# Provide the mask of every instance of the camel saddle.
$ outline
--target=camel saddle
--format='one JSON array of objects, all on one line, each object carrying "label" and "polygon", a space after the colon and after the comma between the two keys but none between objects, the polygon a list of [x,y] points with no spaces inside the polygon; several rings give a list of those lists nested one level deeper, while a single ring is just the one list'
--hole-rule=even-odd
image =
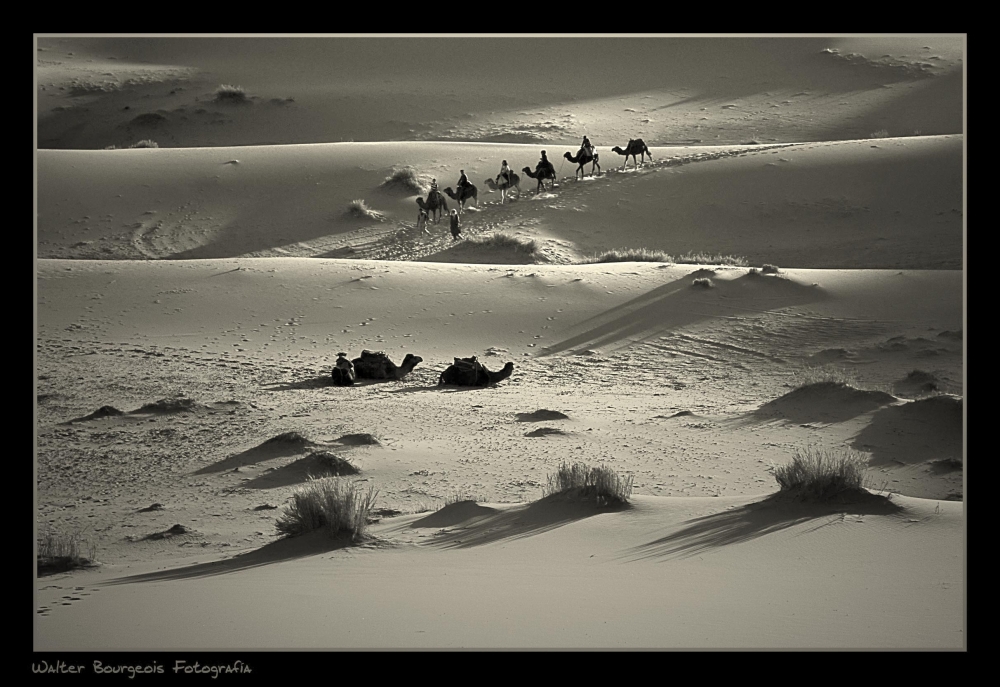
[{"label": "camel saddle", "polygon": [[482,367],[475,356],[468,358],[460,358],[458,357],[454,358],[454,366],[460,369],[469,371],[477,370]]},{"label": "camel saddle", "polygon": [[361,367],[367,370],[379,370],[383,372],[387,372],[390,365],[389,357],[382,351],[373,352],[368,350],[363,350],[360,357],[353,361],[356,367]]}]

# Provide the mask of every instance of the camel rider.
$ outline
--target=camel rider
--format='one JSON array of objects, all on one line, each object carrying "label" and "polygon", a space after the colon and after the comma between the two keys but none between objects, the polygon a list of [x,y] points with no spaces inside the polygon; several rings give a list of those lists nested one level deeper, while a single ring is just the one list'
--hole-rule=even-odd
[{"label": "camel rider", "polygon": [[536,166],[536,173],[549,168],[551,165],[547,158],[545,149],[541,153],[541,158],[540,162]]},{"label": "camel rider", "polygon": [[460,196],[464,188],[471,185],[465,172],[464,169],[460,171],[460,177],[457,183],[457,190]]},{"label": "camel rider", "polygon": [[439,193],[436,178],[432,180],[430,190],[428,194],[428,202],[432,199]]},{"label": "camel rider", "polygon": [[585,152],[591,157],[593,157],[594,148],[587,136],[583,136],[583,141],[581,147],[581,152]]},{"label": "camel rider", "polygon": [[497,184],[500,184],[500,179],[503,178],[506,185],[510,186],[510,175],[511,169],[508,165],[507,161],[503,160],[500,172],[497,176],[496,181]]}]

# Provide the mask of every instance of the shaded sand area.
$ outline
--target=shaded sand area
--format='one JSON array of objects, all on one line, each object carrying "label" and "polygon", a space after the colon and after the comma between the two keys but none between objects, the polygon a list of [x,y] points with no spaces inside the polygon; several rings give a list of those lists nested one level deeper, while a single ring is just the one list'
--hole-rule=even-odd
[{"label": "shaded sand area", "polygon": [[[965,648],[965,243],[964,35],[890,38],[721,39],[519,38],[431,39],[37,38],[35,417],[36,535],[74,538],[97,566],[36,578],[35,650],[358,648]],[[316,533],[282,539],[275,524],[302,484],[333,475],[378,492],[367,539],[357,545]],[[780,497],[774,470],[805,451],[858,452],[874,498],[818,506]],[[564,463],[583,460],[633,478],[632,500],[617,508],[545,494],[549,476]],[[402,379],[332,387],[330,371],[339,351],[358,357],[364,348],[423,359]],[[462,237],[454,241],[446,219],[417,230],[417,204],[432,180],[451,188],[464,168],[479,194],[462,212]],[[513,363],[511,376],[486,389],[438,385],[453,358],[474,355],[493,372]],[[520,193],[504,200],[488,186],[505,158],[520,175]],[[541,188],[527,174],[544,148],[557,169],[556,184]],[[586,133],[598,148],[600,170],[565,160]],[[595,254],[641,248],[656,262],[592,262]],[[611,149],[643,136],[651,154],[636,165]],[[537,46],[573,57],[538,69]],[[242,96],[218,98],[219,84],[242,85]]]},{"label": "shaded sand area", "polygon": [[[779,276],[749,276],[746,269],[716,267],[708,291],[691,285],[706,268],[644,264],[502,267],[304,259],[203,261],[40,261],[38,440],[39,526],[78,529],[98,543],[101,571],[39,581],[39,646],[84,647],[69,614],[89,607],[61,607],[66,583],[101,588],[99,614],[174,599],[176,640],[161,626],[163,646],[202,646],[185,628],[191,621],[210,632],[201,613],[230,604],[219,589],[233,586],[272,600],[247,612],[273,614],[293,569],[298,600],[323,616],[339,599],[384,629],[354,632],[352,623],[302,642],[306,646],[526,646],[578,617],[562,614],[560,599],[585,587],[612,604],[634,584],[692,586],[670,599],[663,615],[639,612],[642,641],[619,624],[559,634],[558,646],[858,646],[858,612],[872,631],[870,646],[960,646],[960,535],[962,470],[943,464],[961,452],[961,414],[937,414],[937,424],[907,420],[899,414],[921,401],[893,395],[874,403],[822,387],[790,407],[780,400],[834,359],[857,370],[859,388],[888,387],[919,366],[956,394],[962,389],[961,274],[953,271],[788,270]],[[545,526],[517,536],[524,542],[488,541],[474,553],[424,551],[443,523],[413,541],[388,528],[373,547],[190,580],[104,588],[109,579],[275,546],[277,510],[317,466],[323,451],[344,458],[380,491],[378,507],[386,513],[414,513],[468,497],[501,509],[538,499],[549,471],[581,456],[636,475],[636,511],[618,514],[635,532],[601,541],[605,514],[568,527]],[[862,546],[852,511],[795,516],[793,529],[773,536],[769,525],[741,546],[728,546],[724,524],[711,563],[661,564],[629,550],[696,526],[699,518],[758,501],[777,488],[769,470],[806,446],[870,451],[872,477],[886,489],[912,495],[901,512],[861,514],[873,531]],[[405,380],[340,388],[327,386],[334,350],[385,349],[396,360],[413,351],[425,359]],[[437,377],[453,356],[477,354],[494,370],[510,359],[516,372],[494,389],[437,388]],[[508,629],[459,630],[483,584],[518,596]],[[782,599],[763,616],[804,618],[762,639],[757,602],[745,608],[745,623],[734,621],[726,593],[771,604],[753,590],[758,582]],[[896,575],[931,575],[938,568],[914,566],[913,521],[944,510],[947,524],[919,542],[928,557],[952,572],[909,585]],[[299,645],[300,634],[247,618],[261,634],[234,635],[223,641],[265,647]],[[920,609],[942,620],[930,634],[884,605],[920,590]],[[898,586],[890,597],[881,583],[846,595],[835,585],[826,597],[814,594],[819,572],[856,587],[861,570]],[[794,534],[810,561],[774,574],[791,554],[781,543]],[[427,625],[426,604],[450,594],[449,620]],[[141,647],[153,637],[134,631],[129,639],[102,634],[103,646]],[[523,634],[540,596],[556,604],[536,630]],[[333,598],[305,580],[328,575],[346,585]],[[772,586],[795,578],[806,609]],[[757,572],[740,587],[731,566],[736,557]],[[675,603],[700,618],[694,626],[675,624]],[[413,624],[398,621],[403,598],[409,598]],[[123,413],[82,420],[108,404]],[[356,434],[373,434],[378,445],[341,439]],[[301,617],[303,609],[293,604],[274,617]],[[549,551],[547,573],[534,567],[542,549]],[[437,570],[448,586],[420,583]],[[550,580],[525,593],[526,576]],[[697,598],[725,609],[724,622]],[[865,550],[882,556],[857,566]],[[177,584],[191,590],[176,605]],[[843,610],[844,625],[826,622]],[[938,441],[917,455],[910,448]],[[887,633],[898,621],[907,632]]]}]

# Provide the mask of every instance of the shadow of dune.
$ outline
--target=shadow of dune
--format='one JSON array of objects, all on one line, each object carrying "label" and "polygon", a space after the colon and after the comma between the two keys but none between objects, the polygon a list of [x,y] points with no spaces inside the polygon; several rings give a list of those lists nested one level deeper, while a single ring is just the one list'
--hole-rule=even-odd
[{"label": "shadow of dune", "polygon": [[277,383],[263,385],[262,390],[272,392],[294,390],[317,389],[332,386],[332,378],[329,374],[320,376],[295,382]]},{"label": "shadow of dune", "polygon": [[217,473],[248,465],[255,464],[276,458],[299,454],[315,446],[315,444],[304,439],[288,441],[282,441],[278,436],[259,445],[228,457],[213,464],[197,470],[194,474],[199,475]]},{"label": "shadow of dune", "polygon": [[632,508],[628,505],[600,507],[591,499],[585,499],[575,496],[555,494],[527,505],[503,510],[496,510],[468,502],[453,504],[425,518],[412,523],[409,527],[441,527],[454,528],[440,533],[426,545],[444,549],[468,548],[537,535],[580,520],[602,514],[619,512]]},{"label": "shadow of dune", "polygon": [[826,297],[819,287],[808,286],[788,279],[745,275],[731,280],[716,280],[712,289],[692,289],[693,279],[706,273],[700,269],[685,276],[655,288],[630,301],[584,321],[570,330],[583,330],[545,349],[540,358],[569,351],[580,352],[588,349],[605,347],[629,341],[645,340],[702,320],[748,312],[765,312],[818,301]]},{"label": "shadow of dune", "polygon": [[719,547],[746,542],[812,520],[827,519],[827,522],[818,524],[814,530],[838,520],[841,513],[862,514],[891,514],[901,509],[886,498],[873,495],[850,502],[813,503],[794,501],[779,492],[761,501],[745,505],[735,509],[687,520],[681,528],[667,535],[631,549],[624,556],[632,560],[682,558],[694,556]]},{"label": "shadow of dune", "polygon": [[872,466],[890,463],[915,464],[933,460],[951,460],[961,461],[963,457],[963,401],[961,397],[943,394],[927,398],[886,407],[875,413],[870,423],[856,435],[851,444],[854,449],[870,453]]},{"label": "shadow of dune", "polygon": [[302,536],[277,540],[257,549],[224,560],[198,564],[172,569],[111,579],[105,584],[114,585],[147,582],[193,579],[233,573],[243,570],[282,562],[324,553],[352,545],[349,537],[332,537],[324,532],[314,532]]},{"label": "shadow of dune", "polygon": [[339,476],[346,476],[358,474],[358,470],[345,461],[339,465],[333,465],[330,460],[323,460],[324,456],[332,456],[332,454],[314,453],[284,466],[277,468],[255,478],[241,486],[250,489],[270,489],[301,484],[313,477],[317,478]]},{"label": "shadow of dune", "polygon": [[766,403],[751,413],[751,417],[766,421],[779,419],[794,423],[824,422],[831,423],[843,422],[893,403],[899,402],[897,398],[884,392],[857,389],[843,383],[831,382],[820,382],[803,386]]}]

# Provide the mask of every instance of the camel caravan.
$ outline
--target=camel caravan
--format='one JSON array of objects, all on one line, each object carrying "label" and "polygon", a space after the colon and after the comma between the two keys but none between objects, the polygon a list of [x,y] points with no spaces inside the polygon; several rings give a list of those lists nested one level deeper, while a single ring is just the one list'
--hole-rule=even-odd
[{"label": "camel caravan", "polygon": [[[353,386],[358,379],[378,381],[392,380],[401,381],[423,358],[407,353],[399,367],[395,365],[383,351],[375,352],[363,350],[360,357],[348,361],[346,353],[340,352],[332,371],[332,384],[336,386]],[[485,387],[494,385],[510,377],[514,368],[513,362],[507,362],[501,370],[491,372],[474,357],[466,358],[454,358],[454,363],[448,366],[441,374],[438,381],[438,386],[448,386]]]},{"label": "camel caravan", "polygon": [[[439,224],[442,215],[450,212],[445,195],[457,204],[457,213],[463,213],[467,202],[473,202],[478,208],[478,189],[469,180],[463,169],[454,191],[450,186],[439,192],[436,178],[432,182],[426,200],[422,196],[415,199],[419,209],[417,228],[429,234],[426,224],[430,219]],[[501,204],[505,203],[512,191],[516,191],[516,197],[521,198],[520,178],[503,159],[500,171],[494,179],[485,179],[484,184],[492,192],[501,192]],[[598,154],[586,135],[576,155],[566,151],[563,157],[570,162],[578,165],[573,178],[582,178],[586,175],[585,165],[591,164],[590,176],[601,173]],[[534,169],[527,167],[522,168],[522,174],[537,181],[536,193],[554,189],[557,178],[556,170],[544,149]],[[612,151],[625,157],[624,171],[627,165],[628,158],[632,157],[636,170],[639,165],[635,158],[640,155],[643,165],[647,155],[652,162],[653,157],[642,139],[630,139],[624,149],[618,146],[613,147]]]}]

